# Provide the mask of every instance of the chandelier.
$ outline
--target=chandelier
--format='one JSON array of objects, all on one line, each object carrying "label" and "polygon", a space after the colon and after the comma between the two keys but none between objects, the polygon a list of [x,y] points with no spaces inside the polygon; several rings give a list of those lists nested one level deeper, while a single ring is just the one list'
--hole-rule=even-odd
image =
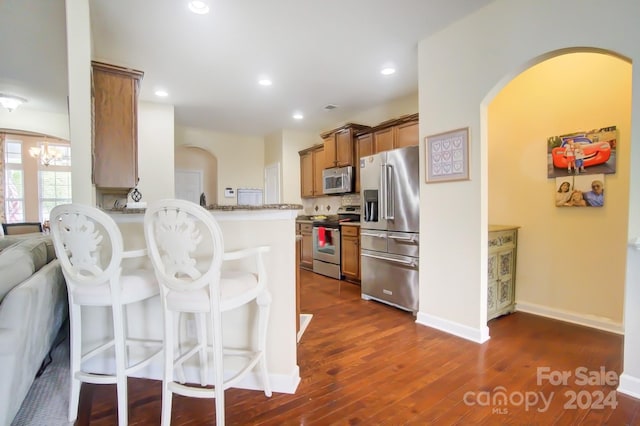
[{"label": "chandelier", "polygon": [[61,158],[63,153],[54,147],[50,148],[46,140],[41,146],[37,147],[30,147],[29,152],[30,156],[34,158],[39,158],[40,162],[45,166],[49,166],[53,161]]}]

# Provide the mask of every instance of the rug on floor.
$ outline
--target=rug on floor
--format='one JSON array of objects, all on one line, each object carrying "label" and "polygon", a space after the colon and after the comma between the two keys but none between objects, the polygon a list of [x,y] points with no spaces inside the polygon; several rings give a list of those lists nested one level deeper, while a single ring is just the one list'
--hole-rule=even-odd
[{"label": "rug on floor", "polygon": [[67,421],[67,413],[69,401],[69,342],[67,325],[65,323],[61,330],[53,345],[57,344],[52,351],[52,361],[46,368],[41,376],[35,379],[19,410],[10,426],[67,426],[73,424]]}]

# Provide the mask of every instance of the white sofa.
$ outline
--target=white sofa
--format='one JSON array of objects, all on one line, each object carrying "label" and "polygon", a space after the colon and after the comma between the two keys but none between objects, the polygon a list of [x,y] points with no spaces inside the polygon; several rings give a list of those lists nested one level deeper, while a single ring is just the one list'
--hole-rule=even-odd
[{"label": "white sofa", "polygon": [[68,314],[68,305],[65,282],[49,236],[39,234],[26,234],[13,237],[0,237],[0,426],[10,425],[21,405],[36,375]]}]

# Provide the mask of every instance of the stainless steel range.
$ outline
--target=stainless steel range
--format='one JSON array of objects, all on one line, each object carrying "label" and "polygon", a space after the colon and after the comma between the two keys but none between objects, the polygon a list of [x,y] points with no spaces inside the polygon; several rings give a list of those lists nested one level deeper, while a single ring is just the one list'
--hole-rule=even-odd
[{"label": "stainless steel range", "polygon": [[360,206],[343,206],[338,209],[337,215],[329,216],[323,220],[318,220],[313,222],[312,236],[313,246],[313,271],[317,273],[337,279],[341,279],[341,241],[340,222],[347,221],[360,221]]}]

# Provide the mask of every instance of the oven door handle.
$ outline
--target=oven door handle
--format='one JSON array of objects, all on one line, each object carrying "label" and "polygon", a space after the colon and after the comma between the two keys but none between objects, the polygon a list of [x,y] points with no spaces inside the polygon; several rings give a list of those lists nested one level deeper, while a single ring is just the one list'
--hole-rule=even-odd
[{"label": "oven door handle", "polygon": [[398,263],[412,267],[416,267],[416,264],[414,260],[405,260],[392,258],[376,255],[374,255],[366,253],[361,253],[362,256],[391,262]]},{"label": "oven door handle", "polygon": [[383,233],[377,233],[361,232],[360,235],[363,236],[379,238],[387,238],[387,234]]}]

